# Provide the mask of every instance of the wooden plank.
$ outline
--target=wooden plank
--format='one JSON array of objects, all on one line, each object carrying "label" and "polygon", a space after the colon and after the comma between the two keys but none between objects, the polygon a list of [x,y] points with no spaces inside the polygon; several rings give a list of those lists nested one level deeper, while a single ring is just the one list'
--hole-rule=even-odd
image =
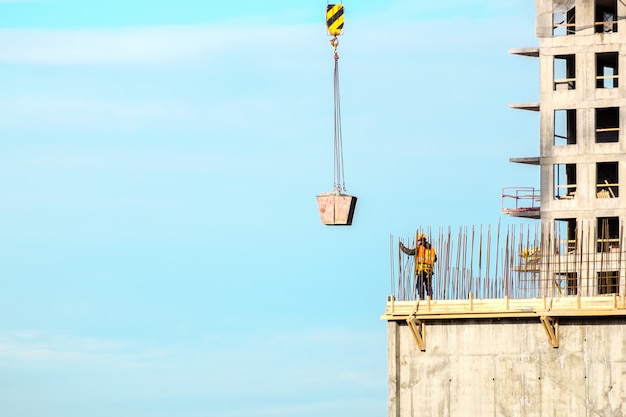
[{"label": "wooden plank", "polygon": [[556,298],[552,297],[529,299],[512,299],[508,298],[483,300],[471,298],[467,300],[430,300],[426,303],[419,304],[412,301],[395,301],[388,303],[385,313],[380,319],[387,320],[405,320],[410,316],[420,319],[490,318],[538,317],[545,315],[556,317],[577,317],[626,316],[626,300],[623,296],[620,303],[616,294],[606,296],[584,297],[577,296]]}]

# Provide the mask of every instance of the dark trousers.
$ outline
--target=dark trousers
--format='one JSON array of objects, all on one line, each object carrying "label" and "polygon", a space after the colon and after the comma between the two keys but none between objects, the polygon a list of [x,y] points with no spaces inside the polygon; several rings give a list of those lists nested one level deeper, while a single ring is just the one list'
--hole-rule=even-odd
[{"label": "dark trousers", "polygon": [[424,300],[424,289],[427,295],[432,297],[432,279],[433,271],[426,271],[422,270],[416,272],[416,286],[418,294],[420,299]]}]

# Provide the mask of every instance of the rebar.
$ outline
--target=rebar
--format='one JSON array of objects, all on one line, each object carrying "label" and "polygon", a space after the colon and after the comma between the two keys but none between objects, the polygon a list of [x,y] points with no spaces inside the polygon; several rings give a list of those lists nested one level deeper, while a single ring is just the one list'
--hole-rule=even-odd
[{"label": "rebar", "polygon": [[[468,299],[470,292],[474,298],[524,298],[574,296],[592,296],[604,294],[625,294],[626,255],[624,257],[623,224],[611,235],[602,224],[581,223],[575,229],[562,233],[557,224],[549,230],[544,230],[539,226],[502,226],[499,222],[496,226],[460,227],[456,238],[450,227],[433,232],[428,228],[418,228],[417,233],[425,233],[439,256],[433,270],[433,299],[449,300]],[[417,297],[414,257],[403,254],[392,241],[392,252],[397,250],[398,258],[397,287],[394,294],[397,300],[413,300]],[[410,247],[415,247],[415,236],[408,239],[398,239]]]}]

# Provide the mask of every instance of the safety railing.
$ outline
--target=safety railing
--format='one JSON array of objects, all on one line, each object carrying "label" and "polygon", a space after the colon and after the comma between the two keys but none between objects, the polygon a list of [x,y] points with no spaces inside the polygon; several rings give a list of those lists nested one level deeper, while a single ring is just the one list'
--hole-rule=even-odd
[{"label": "safety railing", "polygon": [[506,187],[502,189],[501,198],[501,212],[505,214],[513,215],[528,214],[534,212],[538,213],[540,209],[540,190],[536,189],[533,187]]}]

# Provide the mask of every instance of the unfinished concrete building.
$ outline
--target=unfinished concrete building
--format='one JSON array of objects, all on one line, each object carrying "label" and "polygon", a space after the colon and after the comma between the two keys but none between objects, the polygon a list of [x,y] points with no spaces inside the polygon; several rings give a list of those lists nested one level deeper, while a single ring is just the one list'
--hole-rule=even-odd
[{"label": "unfinished concrete building", "polygon": [[417,300],[413,257],[398,253],[383,319],[388,322],[389,369],[389,416],[626,416],[626,253],[622,236],[626,210],[619,180],[626,177],[625,156],[626,83],[619,81],[619,70],[626,57],[626,3],[620,0],[536,0],[536,33],[540,46],[510,50],[512,54],[536,58],[540,76],[539,103],[514,104],[510,107],[538,113],[540,129],[539,156],[511,158],[512,162],[536,165],[540,172],[540,187],[503,188],[502,211],[512,216],[529,218],[526,226],[469,227],[459,230],[423,228],[417,231],[427,233],[438,253],[432,298]]}]

